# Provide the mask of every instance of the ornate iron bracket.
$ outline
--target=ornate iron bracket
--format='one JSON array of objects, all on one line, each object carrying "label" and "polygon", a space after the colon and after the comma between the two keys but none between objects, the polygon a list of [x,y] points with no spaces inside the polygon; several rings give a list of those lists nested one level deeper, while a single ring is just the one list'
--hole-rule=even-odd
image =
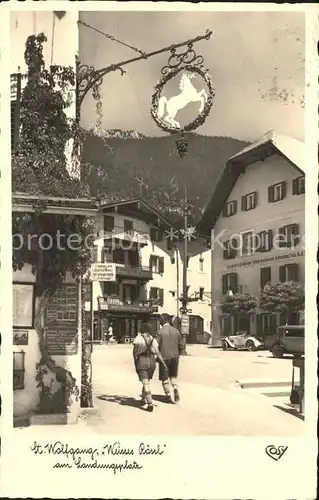
[{"label": "ornate iron bracket", "polygon": [[[144,59],[169,51],[171,51],[170,62],[169,64],[174,64],[174,58],[181,59],[182,62],[189,64],[188,59],[185,60],[185,54],[187,53],[191,61],[195,63],[195,59],[191,59],[195,54],[196,58],[201,57],[196,55],[193,49],[193,44],[202,40],[207,40],[212,36],[212,31],[206,29],[206,34],[197,36],[193,39],[182,42],[147,53],[139,54],[141,55],[135,57],[97,70],[92,66],[81,64],[78,59],[76,63],[77,73],[77,87],[76,92],[77,114],[78,119],[80,115],[80,109],[84,99],[89,90],[95,86],[99,86],[102,84],[104,76],[109,73],[117,70],[121,72],[121,75],[125,74],[125,70],[123,70],[123,66]],[[188,47],[186,53],[178,54],[176,53],[176,49],[186,46]],[[194,64],[198,64],[199,60]]]}]

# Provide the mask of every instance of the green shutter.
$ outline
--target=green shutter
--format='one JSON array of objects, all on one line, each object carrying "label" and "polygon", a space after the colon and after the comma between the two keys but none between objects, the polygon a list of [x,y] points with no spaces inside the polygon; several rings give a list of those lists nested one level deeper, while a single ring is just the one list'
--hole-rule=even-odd
[{"label": "green shutter", "polygon": [[295,178],[294,180],[293,178],[292,187],[292,195],[296,195],[300,194],[298,192],[298,188],[299,178]]},{"label": "green shutter", "polygon": [[274,187],[273,185],[268,187],[268,202],[273,202],[274,200]]},{"label": "green shutter", "polygon": [[242,211],[246,211],[247,209],[247,199],[246,195],[245,195],[241,197],[241,207]]},{"label": "green shutter", "polygon": [[279,269],[279,281],[282,283],[286,282],[286,266],[280,266]]}]

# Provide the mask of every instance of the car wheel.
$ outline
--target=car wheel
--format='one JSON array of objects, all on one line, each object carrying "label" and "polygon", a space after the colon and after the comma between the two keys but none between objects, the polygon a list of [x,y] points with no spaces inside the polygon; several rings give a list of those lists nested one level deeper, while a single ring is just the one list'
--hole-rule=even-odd
[{"label": "car wheel", "polygon": [[222,348],[225,352],[228,348],[228,345],[226,341],[222,341]]},{"label": "car wheel", "polygon": [[272,353],[275,358],[282,358],[284,353],[283,347],[279,344],[275,344],[272,348]]},{"label": "car wheel", "polygon": [[252,340],[248,340],[246,343],[246,348],[250,351],[256,351],[257,349],[257,348]]}]

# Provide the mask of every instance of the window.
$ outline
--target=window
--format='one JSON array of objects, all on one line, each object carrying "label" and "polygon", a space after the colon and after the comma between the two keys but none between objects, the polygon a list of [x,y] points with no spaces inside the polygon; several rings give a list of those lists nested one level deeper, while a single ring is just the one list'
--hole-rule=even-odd
[{"label": "window", "polygon": [[113,262],[117,264],[125,264],[125,256],[124,251],[122,248],[118,248],[113,250]]},{"label": "window", "polygon": [[223,210],[223,216],[225,217],[229,217],[235,215],[237,211],[237,200],[233,200],[235,201],[231,201],[225,204]]},{"label": "window", "polygon": [[128,265],[133,267],[137,267],[139,266],[139,262],[140,260],[138,251],[127,251],[128,259]]},{"label": "window", "polygon": [[17,352],[13,352],[13,389],[15,390],[24,389],[25,367],[25,353],[24,351],[21,351]]},{"label": "window", "polygon": [[252,192],[242,196],[241,201],[241,207],[242,211],[248,211],[254,209],[257,205],[257,192]]},{"label": "window", "polygon": [[163,240],[163,232],[158,228],[151,228],[150,231],[150,238],[152,242],[158,242]]},{"label": "window", "polygon": [[124,233],[129,234],[131,234],[133,231],[133,222],[132,220],[124,219]]},{"label": "window", "polygon": [[234,238],[230,240],[229,240],[224,243],[223,258],[229,260],[227,259],[232,259],[236,257],[237,255],[238,247],[238,243],[236,239]]},{"label": "window", "polygon": [[228,291],[232,291],[233,293],[237,293],[238,289],[238,277],[237,273],[230,273],[222,276],[222,294],[225,295]]},{"label": "window", "polygon": [[103,295],[109,297],[113,295],[119,297],[119,283],[117,282],[103,282]]},{"label": "window", "polygon": [[35,301],[34,288],[34,284],[30,283],[24,283],[13,283],[13,328],[33,328],[34,324]]},{"label": "window", "polygon": [[245,233],[242,233],[242,238],[241,255],[250,255],[254,253],[254,239],[255,241],[254,235],[252,231],[249,231]]},{"label": "window", "polygon": [[152,272],[155,273],[163,274],[164,272],[164,259],[165,258],[154,255],[151,255],[150,258],[149,265]]},{"label": "window", "polygon": [[199,259],[199,271],[202,272],[204,271],[204,258],[201,256]]},{"label": "window", "polygon": [[260,269],[260,288],[263,289],[267,283],[271,281],[271,267],[265,267]]},{"label": "window", "polygon": [[115,217],[106,215],[105,217],[104,215],[104,232],[108,234],[109,233],[111,233],[112,234],[114,230],[114,218]]},{"label": "window", "polygon": [[300,195],[305,193],[305,177],[303,176],[301,176],[293,180],[292,187],[292,194],[295,195]]},{"label": "window", "polygon": [[279,236],[278,246],[281,247],[292,247],[297,246],[300,240],[299,229],[299,225],[297,224],[292,224],[290,225],[284,226],[280,228],[279,229],[279,233],[278,238]]},{"label": "window", "polygon": [[289,265],[280,266],[279,269],[279,281],[283,283],[289,281],[299,282],[298,281],[298,264],[287,264]]},{"label": "window", "polygon": [[286,195],[286,182],[282,181],[284,182],[277,183],[273,185],[268,187],[268,202],[272,203],[280,201],[284,199]]},{"label": "window", "polygon": [[232,332],[232,317],[230,316],[221,316],[221,331],[223,336],[227,336],[231,334]]},{"label": "window", "polygon": [[258,239],[257,237],[258,242],[256,250],[260,252],[266,252],[272,250],[273,246],[273,234],[272,230],[264,230],[266,231],[261,231],[258,235]]},{"label": "window", "polygon": [[267,313],[264,313],[257,315],[257,324],[256,331],[257,335],[265,336],[274,334],[276,331],[276,314]]},{"label": "window", "polygon": [[164,304],[164,290],[159,288],[153,287],[151,287],[150,290],[149,298],[152,305],[156,305],[163,306]]}]

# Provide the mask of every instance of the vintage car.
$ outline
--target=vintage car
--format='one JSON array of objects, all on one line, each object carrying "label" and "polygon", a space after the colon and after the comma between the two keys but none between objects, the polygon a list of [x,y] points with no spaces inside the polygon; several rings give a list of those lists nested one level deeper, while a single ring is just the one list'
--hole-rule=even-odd
[{"label": "vintage car", "polygon": [[263,342],[246,332],[238,332],[234,335],[228,336],[221,338],[221,342],[223,350],[233,349],[237,350],[238,349],[246,349],[250,351],[255,351],[263,348],[264,346]]},{"label": "vintage car", "polygon": [[271,344],[269,345],[269,349],[272,353],[275,358],[282,358],[286,354],[291,354],[296,358],[300,357],[304,355],[305,347],[305,329],[304,325],[285,325],[283,326],[279,326]]}]

